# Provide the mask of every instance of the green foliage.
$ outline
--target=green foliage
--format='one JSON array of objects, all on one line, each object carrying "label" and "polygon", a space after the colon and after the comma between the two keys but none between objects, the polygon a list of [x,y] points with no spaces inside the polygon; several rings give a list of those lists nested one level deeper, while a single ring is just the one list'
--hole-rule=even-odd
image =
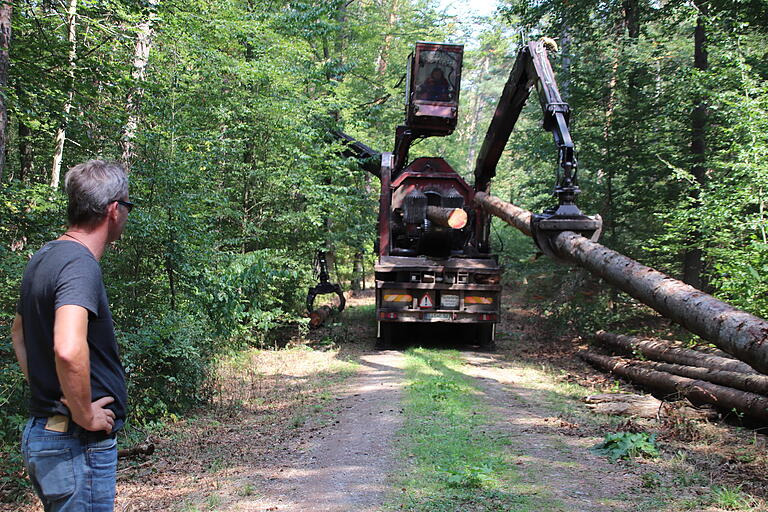
[{"label": "green foliage", "polygon": [[179,413],[201,403],[207,398],[206,379],[216,347],[215,340],[206,331],[206,326],[199,317],[183,316],[177,313],[170,313],[132,332],[119,332],[122,358],[129,384],[129,402],[132,420],[140,424]]},{"label": "green foliage", "polygon": [[602,442],[594,446],[592,450],[595,453],[606,456],[613,462],[623,458],[625,460],[637,457],[657,457],[659,453],[655,434],[623,432],[612,433],[607,434]]},{"label": "green foliage", "polygon": [[445,471],[445,479],[449,488],[471,488],[473,489],[482,488],[485,484],[493,481],[493,469],[488,466],[467,466],[456,468],[451,468]]}]

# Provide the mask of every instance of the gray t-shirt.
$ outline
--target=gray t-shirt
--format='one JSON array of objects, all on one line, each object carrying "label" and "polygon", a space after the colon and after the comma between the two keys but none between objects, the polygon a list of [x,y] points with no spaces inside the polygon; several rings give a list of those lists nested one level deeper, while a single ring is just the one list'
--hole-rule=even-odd
[{"label": "gray t-shirt", "polygon": [[99,264],[87,248],[75,241],[56,240],[48,243],[33,255],[25,270],[21,286],[21,295],[16,309],[23,319],[24,341],[27,353],[31,393],[30,412],[32,416],[43,417],[59,414],[69,415],[69,411],[60,401],[62,394],[56,371],[53,347],[53,329],[56,309],[64,305],[78,305],[88,310],[88,323],[87,340],[89,349],[92,397],[92,402],[106,396],[114,396],[115,402],[107,407],[114,411],[116,418],[114,432],[123,426],[126,412],[127,395],[124,370],[119,359],[118,347],[115,339],[113,322]]}]

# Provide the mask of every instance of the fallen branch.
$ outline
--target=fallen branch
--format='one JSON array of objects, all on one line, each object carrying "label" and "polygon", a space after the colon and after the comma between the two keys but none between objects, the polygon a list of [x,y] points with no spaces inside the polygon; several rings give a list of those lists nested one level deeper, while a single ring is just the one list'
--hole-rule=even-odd
[{"label": "fallen branch", "polygon": [[330,306],[324,305],[310,313],[310,320],[309,324],[311,328],[317,328],[324,324],[327,319],[331,316],[333,310]]},{"label": "fallen branch", "polygon": [[579,357],[595,366],[645,386],[663,391],[670,394],[678,394],[696,405],[706,403],[714,405],[722,409],[729,410],[734,409],[761,420],[768,421],[768,398],[757,394],[742,391],[701,380],[697,380],[645,368],[636,363],[630,362],[622,358],[606,356],[586,351],[579,351]]},{"label": "fallen branch", "polygon": [[122,449],[118,450],[118,458],[129,458],[134,457],[140,455],[146,455],[148,456],[153,454],[156,446],[152,443],[142,443],[129,448]]},{"label": "fallen branch", "polygon": [[646,340],[630,336],[613,334],[602,330],[594,334],[597,340],[627,353],[637,352],[650,359],[690,366],[704,367],[709,369],[750,374],[758,374],[755,370],[748,365],[740,361],[711,354],[707,354],[688,349],[675,347],[660,341]]}]

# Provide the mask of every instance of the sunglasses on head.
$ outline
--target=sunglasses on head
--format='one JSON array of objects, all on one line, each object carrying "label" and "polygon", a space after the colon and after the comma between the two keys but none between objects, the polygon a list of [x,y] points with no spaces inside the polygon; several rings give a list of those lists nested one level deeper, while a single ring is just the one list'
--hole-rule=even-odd
[{"label": "sunglasses on head", "polygon": [[134,203],[127,201],[119,200],[115,200],[115,202],[125,207],[128,211],[130,213],[134,207]]}]

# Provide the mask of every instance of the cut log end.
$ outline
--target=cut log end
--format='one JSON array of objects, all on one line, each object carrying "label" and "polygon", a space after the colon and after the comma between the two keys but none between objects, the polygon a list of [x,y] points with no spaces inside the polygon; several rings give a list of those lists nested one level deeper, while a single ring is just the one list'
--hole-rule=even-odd
[{"label": "cut log end", "polygon": [[435,206],[428,206],[427,211],[427,216],[429,220],[438,225],[455,229],[461,229],[466,226],[468,219],[466,211],[460,208],[446,208]]}]

